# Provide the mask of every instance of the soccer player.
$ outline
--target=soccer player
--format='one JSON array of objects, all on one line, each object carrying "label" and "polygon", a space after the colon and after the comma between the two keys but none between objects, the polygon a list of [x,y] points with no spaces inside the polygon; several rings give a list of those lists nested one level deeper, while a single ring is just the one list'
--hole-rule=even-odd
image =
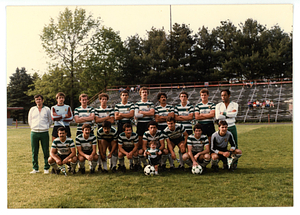
[{"label": "soccer player", "polygon": [[189,135],[187,141],[187,150],[188,152],[183,155],[183,161],[187,161],[189,158],[192,163],[192,167],[193,166],[201,165],[204,171],[205,170],[210,161],[210,151],[209,142],[207,136],[202,133],[203,127],[201,124],[198,123],[194,126],[193,131],[194,129],[194,134]]},{"label": "soccer player", "polygon": [[160,92],[157,96],[157,100],[159,101],[160,105],[156,106],[155,109],[155,120],[158,124],[158,130],[159,130],[163,131],[167,126],[166,120],[168,116],[174,117],[174,107],[171,105],[166,104],[167,96],[164,92]]},{"label": "soccer player", "polygon": [[[180,164],[179,168],[183,169],[184,171],[184,165],[182,157],[182,155],[186,153],[186,147],[188,136],[188,134],[183,125],[178,123],[175,123],[175,119],[172,117],[168,117],[167,120],[167,125],[168,125],[164,130],[165,137],[167,141],[168,150],[171,154],[171,157],[173,160],[177,158],[176,157],[174,150],[174,149],[176,145],[179,149]],[[174,169],[173,163],[171,164],[170,162],[170,169]]]},{"label": "soccer player", "polygon": [[83,124],[82,129],[83,133],[77,136],[76,139],[76,146],[78,154],[79,166],[79,170],[83,175],[85,172],[85,160],[89,160],[90,172],[92,175],[95,171],[95,167],[97,166],[98,157],[96,149],[97,147],[97,143],[96,136],[91,133],[91,126],[88,124]]},{"label": "soccer player", "polygon": [[[223,169],[228,169],[228,158],[233,158],[232,163],[230,167],[230,171],[236,169],[236,165],[238,160],[242,155],[242,151],[236,148],[236,144],[234,138],[232,134],[228,129],[228,123],[224,120],[218,122],[218,127],[219,131],[217,131],[212,135],[211,142],[211,150],[212,168],[217,173],[219,168],[218,164],[219,160],[222,160],[223,164]],[[228,151],[228,143],[229,143],[231,147]]]},{"label": "soccer player", "polygon": [[[113,173],[116,172],[116,167],[118,158],[117,137],[117,130],[113,127],[109,121],[104,121],[102,127],[97,131],[98,147],[102,161],[103,167],[103,171],[107,173],[107,158],[111,159],[111,169]],[[109,149],[109,153],[107,157],[106,158],[106,153],[107,149]]]},{"label": "soccer player", "polygon": [[237,132],[235,124],[235,119],[238,113],[238,104],[232,101],[230,101],[230,97],[231,93],[230,92],[228,89],[223,89],[225,90],[221,90],[221,94],[222,102],[216,105],[215,114],[217,120],[225,120],[228,124],[228,132],[229,130],[232,134],[234,138],[236,146],[237,149],[238,147],[238,143]]},{"label": "soccer player", "polygon": [[195,106],[195,118],[202,126],[202,134],[207,136],[210,143],[211,137],[211,136],[215,131],[214,123],[215,111],[215,104],[211,102],[208,101],[209,93],[210,92],[206,89],[202,89],[201,88],[200,95],[202,101],[200,103]]},{"label": "soccer player", "polygon": [[102,94],[99,94],[100,107],[99,108],[95,108],[95,121],[97,124],[99,130],[102,126],[102,123],[105,121],[110,121],[112,125],[114,122],[114,109],[110,107],[107,106],[107,103],[109,99],[109,95],[105,93],[100,93]]},{"label": "soccer player", "polygon": [[118,128],[117,133],[118,135],[123,132],[123,125],[126,123],[130,123],[134,116],[134,104],[130,102],[128,102],[129,94],[129,92],[125,90],[120,93],[121,102],[115,105],[115,110],[114,108],[115,114],[115,120],[118,120],[118,124],[117,122]]},{"label": "soccer player", "polygon": [[60,172],[60,168],[59,170],[58,165],[61,166],[65,164],[69,164],[71,167],[71,171],[74,175],[76,173],[75,170],[77,162],[77,159],[75,145],[73,140],[67,136],[66,128],[65,127],[62,127],[58,128],[58,138],[55,139],[52,143],[51,149],[50,152],[50,156],[48,160],[49,165],[53,167],[51,173],[54,174],[59,174]]},{"label": "soccer player", "polygon": [[75,108],[74,113],[74,117],[75,121],[77,124],[77,131],[76,136],[77,136],[82,133],[82,126],[85,122],[86,123],[91,125],[91,133],[93,133],[93,124],[95,116],[94,112],[94,108],[91,107],[87,105],[88,101],[88,97],[86,94],[82,94],[79,96],[79,100],[82,106]]},{"label": "soccer player", "polygon": [[124,156],[128,157],[127,158],[127,159],[132,160],[133,158],[133,165],[129,168],[132,169],[137,170],[138,164],[138,135],[132,131],[132,125],[126,122],[123,126],[124,133],[123,131],[118,137],[118,148],[119,150],[118,154],[119,162],[119,166],[118,171],[119,169],[123,172],[126,172],[126,169],[124,161]]},{"label": "soccer player", "polygon": [[33,174],[39,172],[38,158],[39,150],[39,142],[41,142],[41,144],[44,156],[44,173],[47,174],[49,173],[49,169],[50,167],[48,163],[49,151],[49,128],[52,123],[51,116],[51,112],[49,108],[43,105],[44,100],[42,95],[39,94],[34,96],[35,101],[36,105],[29,110],[28,119],[28,123],[31,130],[31,138],[32,158],[33,170],[29,173]]},{"label": "soccer player", "polygon": [[152,120],[148,124],[148,130],[144,133],[143,138],[143,144],[142,149],[139,149],[139,156],[145,158],[143,161],[144,168],[147,164],[146,159],[144,155],[144,153],[146,150],[146,149],[150,147],[150,143],[151,141],[155,141],[156,143],[156,147],[161,151],[163,155],[165,155],[161,161],[161,156],[158,158],[162,165],[162,169],[165,170],[166,170],[166,162],[169,151],[165,148],[164,138],[164,134],[159,130],[156,128],[158,127],[157,122]]},{"label": "soccer player", "polygon": [[52,133],[52,141],[56,138],[58,137],[57,129],[62,126],[66,127],[67,137],[71,137],[71,133],[70,129],[69,124],[73,119],[73,114],[71,109],[69,105],[64,104],[65,98],[65,94],[61,92],[58,92],[56,96],[57,103],[56,105],[51,107],[51,117],[54,122],[54,125]]},{"label": "soccer player", "polygon": [[149,162],[153,167],[154,165],[155,171],[155,175],[158,175],[158,165],[160,162],[159,163],[160,158],[159,157],[162,153],[160,149],[158,148],[157,147],[157,142],[155,141],[150,141],[150,146],[145,150],[144,155],[145,156],[149,155],[148,156]]},{"label": "soccer player", "polygon": [[188,134],[189,135],[193,133],[191,121],[193,120],[194,113],[194,109],[192,105],[188,103],[188,93],[184,91],[182,91],[179,95],[181,102],[180,104],[175,106],[175,121],[183,125],[185,129]]}]

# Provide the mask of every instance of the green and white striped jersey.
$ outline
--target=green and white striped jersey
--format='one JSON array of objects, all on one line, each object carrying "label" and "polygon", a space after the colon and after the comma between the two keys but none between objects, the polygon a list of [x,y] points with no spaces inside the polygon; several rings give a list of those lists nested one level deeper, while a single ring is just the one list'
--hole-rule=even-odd
[{"label": "green and white striped jersey", "polygon": [[[149,110],[154,109],[154,106],[153,102],[149,101],[145,102],[140,101],[135,104],[135,111],[151,111]],[[154,117],[149,116],[145,116],[141,118],[137,118],[137,122],[149,122],[154,119],[152,118]]]},{"label": "green and white striped jersey", "polygon": [[[108,116],[110,117],[114,117],[114,109],[110,107],[106,107],[104,110],[101,106],[97,108],[95,108],[95,116],[100,117],[98,118],[103,118]],[[100,128],[102,125],[102,123],[97,123]]]},{"label": "green and white striped jersey", "polygon": [[121,132],[123,133],[119,134],[118,139],[118,143],[120,146],[121,144],[123,148],[132,148],[136,145],[134,144],[138,144],[138,135],[135,133],[133,131],[130,137],[131,138],[127,138],[125,134],[125,132]]},{"label": "green and white striped jersey", "polygon": [[[160,105],[155,107],[155,115],[164,116],[168,116],[169,113],[174,113],[174,107],[172,105],[168,105],[168,104],[164,107],[163,107]],[[166,126],[168,124],[165,122],[158,122],[158,125],[162,125]]]},{"label": "green and white striped jersey", "polygon": [[69,155],[71,152],[71,148],[75,148],[75,145],[73,139],[72,139],[68,137],[67,136],[66,140],[63,142],[62,143],[59,137],[55,139],[54,140],[52,143],[51,148],[57,149],[57,153],[61,155]]},{"label": "green and white striped jersey", "polygon": [[150,154],[149,158],[150,157],[151,158],[155,158],[159,155],[156,154],[160,152],[160,149],[158,148],[154,149],[150,148],[147,148],[146,151],[147,152],[151,153]]},{"label": "green and white striped jersey", "polygon": [[[126,104],[125,105],[121,102],[115,105],[115,107],[114,112],[123,113],[127,114],[128,113],[133,110],[134,112],[134,104],[131,102],[129,102]],[[120,120],[119,121],[119,122],[126,123],[131,123],[131,119],[133,119],[133,117],[131,118],[124,118]]]},{"label": "green and white striped jersey", "polygon": [[[178,115],[187,116],[192,113],[194,113],[194,109],[193,105],[189,104],[187,104],[187,105],[183,107],[182,104],[180,104],[175,106],[175,115]],[[182,124],[186,130],[192,130],[192,126],[191,121],[178,121],[178,123]]]},{"label": "green and white striped jersey", "polygon": [[143,141],[146,140],[147,142],[147,146],[146,146],[147,148],[150,147],[150,141],[155,141],[156,143],[157,148],[160,148],[161,146],[160,141],[163,140],[165,139],[163,138],[165,138],[163,133],[161,132],[163,131],[157,130],[156,134],[153,137],[150,133],[150,131],[146,131],[143,136]]},{"label": "green and white striped jersey", "polygon": [[[95,111],[94,113],[94,108],[89,106],[85,107],[87,108],[82,108],[82,106],[75,108],[74,113],[74,117],[77,116],[82,117],[86,117],[90,116],[91,113],[93,113],[94,115]],[[82,125],[85,124],[90,124],[91,126],[91,132],[93,132],[93,121],[88,121],[90,122],[78,123],[77,124],[77,131],[81,131],[82,133]]]},{"label": "green and white striped jersey", "polygon": [[78,135],[75,140],[76,142],[76,147],[82,146],[81,147],[83,151],[92,151],[93,149],[93,145],[97,145],[97,140],[95,135],[91,134],[89,136],[87,139],[84,138],[83,133],[79,135]]},{"label": "green and white striped jersey", "polygon": [[117,135],[117,131],[112,125],[110,131],[107,135],[103,130],[103,128],[102,126],[99,130],[98,128],[97,135],[97,139],[99,140],[103,139],[109,141],[113,141],[113,140],[117,141],[118,137]]},{"label": "green and white striped jersey", "polygon": [[[200,114],[206,114],[210,113],[211,110],[215,110],[216,105],[214,103],[210,102],[206,103],[208,104],[204,104],[201,102],[199,103],[195,106],[195,113],[198,112]],[[215,121],[214,120],[214,118],[209,118],[211,119],[197,120],[197,122],[201,124],[205,124],[211,122]]]},{"label": "green and white striped jersey", "polygon": [[207,146],[208,148],[209,143],[208,139],[206,135],[201,135],[199,139],[198,139],[193,135],[195,134],[192,134],[188,136],[187,142],[187,146],[192,146],[192,151],[195,152],[202,152],[204,150],[204,146]]},{"label": "green and white striped jersey", "polygon": [[181,137],[183,137],[183,133],[186,131],[184,126],[183,125],[179,123],[175,123],[175,127],[174,131],[172,131],[168,128],[170,127],[166,127],[163,132],[164,132],[165,138],[168,139],[168,138],[171,139],[177,139]]}]

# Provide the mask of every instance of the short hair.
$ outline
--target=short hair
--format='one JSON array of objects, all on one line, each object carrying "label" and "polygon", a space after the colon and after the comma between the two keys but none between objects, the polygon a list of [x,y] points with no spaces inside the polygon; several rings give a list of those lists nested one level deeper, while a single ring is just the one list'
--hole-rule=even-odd
[{"label": "short hair", "polygon": [[111,128],[111,122],[106,120],[103,122],[103,126],[101,127],[106,128]]},{"label": "short hair", "polygon": [[224,120],[220,120],[218,123],[218,127],[222,126],[220,125],[224,125],[228,126],[228,123]]},{"label": "short hair", "polygon": [[91,131],[91,125],[86,123],[85,122],[82,126],[82,132],[85,128],[89,128]]},{"label": "short hair", "polygon": [[98,97],[100,101],[102,97],[106,97],[108,101],[109,99],[109,95],[106,93],[101,93],[101,95],[100,93]]},{"label": "short hair", "polygon": [[83,93],[84,94],[80,94],[79,99],[80,102],[82,97],[87,97],[88,99],[88,95]]},{"label": "short hair", "polygon": [[166,122],[171,122],[172,120],[175,124],[175,118],[171,116],[169,116],[168,118],[167,116]]},{"label": "short hair", "polygon": [[120,92],[120,96],[122,96],[123,93],[127,93],[128,97],[129,96],[129,92],[126,90],[124,90]]},{"label": "short hair", "polygon": [[44,100],[43,96],[40,94],[38,94],[34,96],[34,99],[41,97],[42,100]]},{"label": "short hair", "polygon": [[205,88],[200,90],[200,94],[203,93],[207,93],[205,94],[209,95],[209,93],[208,89]]},{"label": "short hair", "polygon": [[228,95],[232,94],[231,93],[229,89],[223,89],[223,90],[222,89],[220,93],[222,93],[224,91],[227,92]]},{"label": "short hair", "polygon": [[153,144],[157,146],[157,142],[153,140],[152,139],[149,143],[149,145]]},{"label": "short hair", "polygon": [[203,126],[199,123],[198,123],[194,126],[193,131],[195,131],[197,129],[201,129],[202,132],[203,130]]},{"label": "short hair", "polygon": [[158,127],[158,123],[157,122],[152,120],[152,121],[149,122],[147,126],[148,128],[152,125],[156,125],[154,126]]},{"label": "short hair", "polygon": [[161,100],[160,99],[161,96],[165,96],[167,99],[167,97],[166,93],[162,92],[159,92],[157,95],[157,100]]},{"label": "short hair", "polygon": [[125,123],[123,126],[123,131],[127,130],[125,129],[127,128],[131,128],[132,131],[132,124],[130,123]]},{"label": "short hair", "polygon": [[66,133],[66,128],[62,126],[58,128],[57,131],[65,131]]},{"label": "short hair", "polygon": [[149,89],[146,87],[141,87],[139,91],[140,96],[142,94],[140,93],[144,90],[146,90],[148,95],[149,93]]},{"label": "short hair", "polygon": [[58,92],[56,95],[56,99],[59,99],[57,98],[61,96],[65,98],[65,94],[62,92]]},{"label": "short hair", "polygon": [[188,99],[188,93],[186,91],[182,91],[181,93],[180,91],[179,98],[181,94],[185,94],[187,97]]}]

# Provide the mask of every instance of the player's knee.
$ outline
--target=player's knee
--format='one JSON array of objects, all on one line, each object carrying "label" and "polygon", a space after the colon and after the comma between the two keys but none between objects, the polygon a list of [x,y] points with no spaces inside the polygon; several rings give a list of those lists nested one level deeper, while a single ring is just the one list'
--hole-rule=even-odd
[{"label": "player's knee", "polygon": [[75,163],[77,162],[77,156],[75,156],[72,158],[72,162]]},{"label": "player's knee", "polygon": [[235,154],[242,154],[242,151],[240,149],[236,149],[235,152]]},{"label": "player's knee", "polygon": [[182,158],[185,162],[188,158],[189,160],[189,156],[188,153],[184,153],[182,156]]},{"label": "player's knee", "polygon": [[211,157],[208,153],[204,155],[204,159],[206,160],[210,160],[211,158]]},{"label": "player's knee", "polygon": [[124,154],[123,153],[119,151],[118,153],[118,157],[121,158],[125,157],[124,156]]},{"label": "player's knee", "polygon": [[51,164],[55,162],[55,160],[51,157],[48,158],[48,163]]},{"label": "player's knee", "polygon": [[81,162],[85,161],[85,158],[84,157],[79,155],[78,158],[79,161]]},{"label": "player's knee", "polygon": [[94,161],[98,161],[99,156],[96,154],[95,154],[93,159]]},{"label": "player's knee", "polygon": [[140,149],[138,152],[139,155],[143,155],[144,151],[143,149]]},{"label": "player's knee", "polygon": [[163,149],[162,153],[165,155],[167,155],[169,153],[168,149]]},{"label": "player's knee", "polygon": [[211,158],[212,160],[216,160],[220,157],[215,153],[212,153],[214,154],[211,154]]}]

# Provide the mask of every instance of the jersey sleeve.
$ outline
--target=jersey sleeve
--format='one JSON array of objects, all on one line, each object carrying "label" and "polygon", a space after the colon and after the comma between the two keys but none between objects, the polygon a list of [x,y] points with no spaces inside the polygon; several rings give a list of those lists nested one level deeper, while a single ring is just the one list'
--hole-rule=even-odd
[{"label": "jersey sleeve", "polygon": [[62,119],[62,116],[57,114],[55,110],[55,106],[52,106],[51,109],[51,119],[54,121],[58,121]]}]

